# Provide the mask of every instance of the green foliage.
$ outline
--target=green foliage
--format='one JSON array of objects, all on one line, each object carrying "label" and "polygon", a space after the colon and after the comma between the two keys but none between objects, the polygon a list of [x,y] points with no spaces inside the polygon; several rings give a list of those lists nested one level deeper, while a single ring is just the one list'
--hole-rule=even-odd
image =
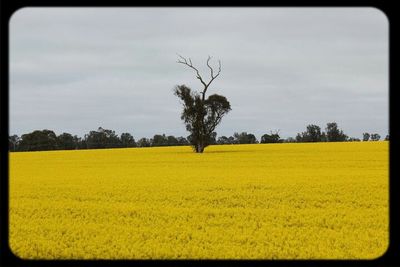
[{"label": "green foliage", "polygon": [[297,134],[296,139],[297,142],[322,142],[325,138],[323,133],[321,133],[321,129],[319,126],[312,124],[307,126],[306,131],[301,133]]},{"label": "green foliage", "polygon": [[121,146],[124,147],[136,147],[136,143],[134,137],[129,133],[122,133],[120,138]]},{"label": "green foliage", "polygon": [[327,123],[326,132],[321,132],[321,128],[317,125],[312,124],[307,126],[307,128],[305,132],[299,133],[297,134],[296,139],[297,142],[342,142],[347,140],[348,136],[347,135],[343,133],[343,131],[339,129],[337,123],[335,122],[330,122],[332,123]]},{"label": "green foliage", "polygon": [[369,141],[370,138],[370,134],[368,133],[363,133],[363,141]]},{"label": "green foliage", "polygon": [[381,137],[379,134],[375,133],[373,134],[371,134],[371,141],[379,141]]},{"label": "green foliage", "polygon": [[272,133],[272,130],[270,134],[264,134],[261,138],[260,143],[282,143],[283,141],[283,139],[280,139],[278,132]]},{"label": "green foliage", "polygon": [[347,141],[350,142],[355,142],[362,141],[358,138],[350,137],[350,139],[349,137]]},{"label": "green foliage", "polygon": [[236,145],[237,144],[254,144],[258,143],[258,142],[254,134],[249,133],[249,134],[246,132],[239,133],[235,132],[234,135]]},{"label": "green foliage", "polygon": [[77,145],[74,138],[71,134],[67,133],[63,133],[57,137],[58,148],[64,150],[69,150],[76,149]]},{"label": "green foliage", "polygon": [[19,135],[11,135],[13,136],[9,136],[9,150],[12,151],[17,151],[19,145],[20,139],[18,136]]},{"label": "green foliage", "polygon": [[183,101],[183,109],[181,117],[186,126],[186,130],[190,133],[188,140],[196,153],[202,153],[208,145],[216,143],[216,135],[214,131],[216,127],[221,121],[222,117],[228,113],[231,109],[229,101],[223,95],[214,94],[206,98],[206,93],[211,83],[220,75],[221,69],[221,63],[219,60],[219,68],[216,73],[210,63],[211,57],[209,56],[207,60],[207,66],[210,71],[210,80],[206,81],[202,78],[197,68],[193,66],[192,60],[180,56],[178,63],[185,65],[196,71],[196,78],[200,81],[203,86],[203,90],[200,93],[196,92],[192,92],[190,88],[185,85],[179,85],[175,87],[174,94]]},{"label": "green foliage", "polygon": [[217,143],[218,144],[234,144],[234,137],[231,136],[231,137],[222,136],[218,138]]},{"label": "green foliage", "polygon": [[186,130],[190,133],[188,140],[196,152],[202,153],[205,147],[211,144],[216,144],[216,133],[214,133],[216,126],[220,123],[223,116],[228,113],[231,109],[229,101],[223,96],[215,94],[211,95],[203,101],[201,95],[196,92],[192,92],[190,88],[185,85],[180,85],[175,87],[174,94],[180,98],[183,102],[183,108],[181,118],[184,122],[186,126]]},{"label": "green foliage", "polygon": [[156,134],[151,140],[150,143],[151,141],[151,146],[167,146],[168,144],[168,140],[166,136],[164,135],[166,134],[160,135]]},{"label": "green foliage", "polygon": [[[19,137],[16,135],[9,136],[9,151],[31,151],[54,150],[84,149],[134,147],[171,146],[191,145],[193,148],[195,141],[192,134],[187,137],[176,137],[172,135],[158,134],[154,135],[152,139],[142,138],[136,142],[133,136],[129,133],[122,133],[120,137],[116,136],[115,131],[104,129],[100,126],[97,131],[91,131],[83,138],[67,133],[63,133],[58,136],[51,130],[37,130]],[[336,124],[328,123],[327,129],[334,129],[327,134],[321,132],[319,127],[315,125],[308,125],[306,131],[297,135],[296,139],[291,137],[282,140],[277,132],[268,134],[264,134],[261,138],[260,143],[303,142],[327,142],[329,137],[332,142],[332,134],[335,133],[342,137],[335,140],[347,141],[351,142],[360,141],[360,139],[354,137],[348,138],[342,131],[338,129]],[[239,133],[235,132],[233,136],[222,136],[217,139],[217,133],[214,131],[208,134],[203,144],[211,145],[216,144],[220,145],[227,144],[254,144],[259,143],[253,134],[245,132]],[[363,133],[363,141],[377,141],[382,137],[376,133],[375,134]],[[210,105],[208,109],[211,115],[204,121],[210,121],[214,118],[211,113],[220,109],[224,109],[223,103],[214,106]],[[224,103],[224,98],[215,97],[215,99],[221,99]],[[386,135],[385,140],[389,140],[389,135]],[[192,125],[186,125],[191,130]],[[187,92],[190,92],[190,88]],[[225,105],[225,108],[229,106]]]},{"label": "green foliage", "polygon": [[142,138],[138,140],[137,145],[139,147],[150,147],[151,145],[151,141],[149,139],[145,138]]},{"label": "green foliage", "polygon": [[34,131],[31,133],[22,135],[21,137],[21,141],[19,142],[19,146],[18,150],[23,151],[34,151],[49,150],[53,150],[58,149],[58,143],[56,134],[53,131],[45,129],[46,130],[38,130]]},{"label": "green foliage", "polygon": [[337,123],[335,122],[331,122],[333,123],[327,123],[326,132],[327,141],[330,142],[341,142],[346,141],[348,137],[344,134],[342,130],[338,129]]},{"label": "green foliage", "polygon": [[110,130],[99,127],[97,131],[90,131],[89,134],[85,135],[86,145],[87,143],[87,148],[92,149],[105,148],[109,148],[122,147],[121,141],[120,141],[118,137],[115,133],[115,131]]}]

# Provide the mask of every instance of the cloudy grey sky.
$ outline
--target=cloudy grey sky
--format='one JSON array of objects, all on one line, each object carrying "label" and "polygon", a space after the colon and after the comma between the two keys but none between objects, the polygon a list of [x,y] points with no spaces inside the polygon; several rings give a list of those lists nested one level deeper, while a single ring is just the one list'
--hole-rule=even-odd
[{"label": "cloudy grey sky", "polygon": [[209,75],[205,63],[208,55],[212,56],[215,67],[219,58],[222,63],[222,72],[210,87],[209,92],[225,95],[231,103],[232,110],[217,128],[218,136],[245,131],[253,133],[258,137],[272,130],[279,130],[282,137],[294,136],[305,129],[307,124],[316,124],[324,128],[327,122],[335,121],[348,135],[360,138],[363,132],[377,132],[384,137],[388,132],[388,21],[382,12],[373,8],[25,8],[15,12],[10,21],[10,134],[23,134],[38,129],[52,129],[58,134],[65,132],[81,136],[100,127],[115,130],[117,134],[128,131],[136,138],[151,137],[156,133],[179,136],[188,136],[180,117],[181,104],[173,92],[174,85],[185,84],[198,91],[202,87],[193,70],[177,63],[177,53],[190,58],[205,76]]}]

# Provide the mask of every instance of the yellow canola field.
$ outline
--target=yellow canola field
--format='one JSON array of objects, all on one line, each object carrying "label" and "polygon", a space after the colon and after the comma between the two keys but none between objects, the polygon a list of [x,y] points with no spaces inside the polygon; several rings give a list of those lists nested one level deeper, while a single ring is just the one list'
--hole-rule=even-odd
[{"label": "yellow canola field", "polygon": [[40,152],[10,153],[10,247],[17,256],[26,259],[256,259],[371,259],[381,256],[388,248],[388,142],[374,142],[324,143],[302,143],[209,146],[203,154],[194,154],[190,147],[141,148]]}]

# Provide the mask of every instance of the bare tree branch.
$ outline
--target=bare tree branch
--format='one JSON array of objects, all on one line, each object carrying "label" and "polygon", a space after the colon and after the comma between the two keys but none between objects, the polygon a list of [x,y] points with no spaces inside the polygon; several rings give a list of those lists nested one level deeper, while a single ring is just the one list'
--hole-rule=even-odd
[{"label": "bare tree branch", "polygon": [[178,56],[183,60],[178,60],[177,63],[183,64],[191,68],[196,71],[197,79],[199,79],[202,84],[206,87],[207,87],[207,85],[202,78],[197,68],[194,67],[192,62],[190,58],[188,60],[182,56],[178,54]]},{"label": "bare tree branch", "polygon": [[210,69],[211,79],[213,78],[213,69],[209,64],[210,59],[211,61],[211,56],[208,56],[207,63],[208,68]]},{"label": "bare tree branch", "polygon": [[211,68],[209,65],[207,60],[207,63],[208,66],[211,70],[211,79],[207,85],[207,87],[211,84],[213,80],[219,76],[221,71],[221,62],[219,59],[218,63],[219,61],[219,68],[218,72],[214,77],[213,72],[212,66]]},{"label": "bare tree branch", "polygon": [[209,63],[211,59],[211,55],[210,57],[209,55],[206,63],[210,71],[211,80],[207,83],[203,80],[197,68],[194,67],[192,62],[190,58],[186,59],[186,58],[178,54],[177,54],[181,59],[176,62],[187,66],[191,68],[196,71],[197,79],[199,79],[202,84],[203,84],[204,88],[202,92],[202,99],[204,102],[206,92],[211,83],[220,75],[221,69],[221,62],[219,59],[219,67],[218,71],[216,75],[214,75],[214,70]]},{"label": "bare tree branch", "polygon": [[215,119],[214,123],[212,124],[208,130],[208,134],[212,133],[215,129],[216,127],[220,122],[222,118],[222,114],[218,114],[216,118]]}]

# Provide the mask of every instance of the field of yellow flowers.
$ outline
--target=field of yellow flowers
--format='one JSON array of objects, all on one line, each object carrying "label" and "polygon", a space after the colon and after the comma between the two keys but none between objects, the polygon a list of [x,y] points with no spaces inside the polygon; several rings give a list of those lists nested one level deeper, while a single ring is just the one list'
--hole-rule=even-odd
[{"label": "field of yellow flowers", "polygon": [[384,254],[388,245],[388,142],[374,142],[262,144],[209,146],[202,155],[193,153],[190,147],[142,148],[10,153],[10,247],[17,256],[27,259],[246,259],[372,259]]}]

